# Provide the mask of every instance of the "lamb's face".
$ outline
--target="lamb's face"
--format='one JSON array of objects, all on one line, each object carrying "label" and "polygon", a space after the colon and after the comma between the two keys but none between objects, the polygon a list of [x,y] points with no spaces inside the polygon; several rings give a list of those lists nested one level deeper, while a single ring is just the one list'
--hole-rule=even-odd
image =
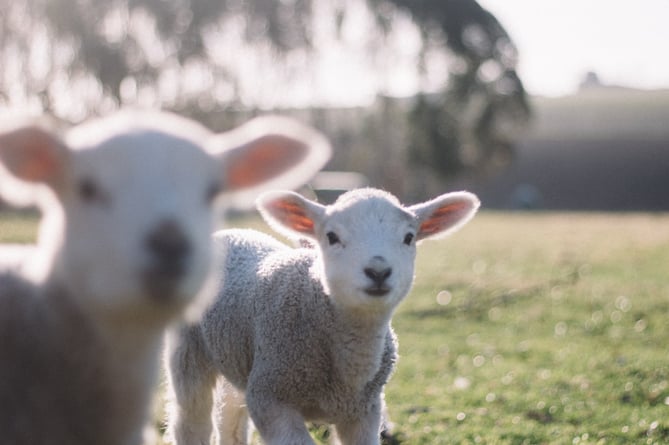
[{"label": "lamb's face", "polygon": [[80,295],[85,295],[85,304],[109,312],[116,310],[140,312],[147,308],[153,315],[177,313],[197,295],[204,282],[210,267],[209,235],[212,230],[212,202],[220,188],[220,170],[215,158],[185,139],[155,132],[140,132],[112,138],[93,148],[75,151],[62,200],[65,215],[64,240],[60,261],[66,282]]},{"label": "lamb's face", "polygon": [[325,284],[336,303],[350,307],[386,310],[394,308],[408,293],[413,282],[416,251],[415,242],[418,224],[413,214],[404,209],[389,196],[378,195],[350,202],[339,202],[327,209],[323,223],[317,231],[318,240],[323,257],[323,275]]},{"label": "lamb's face", "polygon": [[[38,203],[46,213],[41,227],[39,259],[29,263],[32,278],[55,281],[69,287],[81,307],[87,310],[122,315],[124,320],[134,319],[141,321],[161,321],[180,312],[206,283],[211,261],[210,239],[214,198],[223,190],[228,200],[243,206],[250,196],[274,186],[297,187],[309,179],[329,158],[331,151],[328,143],[319,133],[290,119],[269,116],[255,119],[230,132],[213,134],[195,122],[166,113],[150,113],[129,111],[85,123],[70,130],[64,140],[41,124],[32,122],[0,128],[0,193],[18,203]],[[207,302],[200,298],[201,305],[189,306],[191,315],[197,315]]]},{"label": "lamb's face", "polygon": [[279,191],[266,193],[258,199],[257,206],[263,217],[273,228],[291,238],[307,237],[317,242],[321,256],[319,277],[335,304],[354,309],[381,311],[388,314],[407,295],[413,282],[416,241],[439,237],[456,230],[472,218],[480,204],[476,196],[467,192],[448,193],[426,202],[404,208],[392,194],[376,189],[367,188],[344,192],[332,206],[324,206],[291,192]]}]

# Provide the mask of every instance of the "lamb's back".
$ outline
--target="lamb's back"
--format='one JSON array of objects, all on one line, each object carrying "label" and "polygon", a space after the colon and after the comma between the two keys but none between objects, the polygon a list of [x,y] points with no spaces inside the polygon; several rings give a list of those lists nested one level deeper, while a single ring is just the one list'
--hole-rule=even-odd
[{"label": "lamb's back", "polygon": [[305,249],[294,249],[261,232],[243,229],[221,230],[213,235],[216,251],[225,253],[224,265],[219,275],[219,292],[214,304],[205,314],[201,323],[201,331],[211,360],[230,381],[240,387],[244,387],[253,362],[258,325],[274,325],[273,319],[277,316],[276,311],[280,311],[282,320],[286,318],[285,307],[298,305],[302,294],[288,291],[293,287],[299,287],[298,282],[305,280],[303,276],[313,262],[313,251]]}]

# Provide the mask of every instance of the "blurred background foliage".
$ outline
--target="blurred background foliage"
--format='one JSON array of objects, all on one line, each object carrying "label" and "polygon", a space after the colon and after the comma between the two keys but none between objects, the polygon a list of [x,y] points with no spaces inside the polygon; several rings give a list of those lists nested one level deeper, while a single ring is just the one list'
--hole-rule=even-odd
[{"label": "blurred background foliage", "polygon": [[[303,82],[321,52],[329,51],[320,36],[325,28],[341,41],[347,25],[355,24],[364,9],[370,31],[364,43],[372,70],[392,69],[396,59],[389,42],[398,29],[410,23],[420,37],[420,49],[414,69],[422,84],[415,97],[400,100],[387,97],[380,81],[377,101],[370,107],[337,111],[315,102],[296,112],[331,136],[337,151],[329,169],[357,171],[367,176],[371,185],[385,187],[400,195],[420,198],[431,193],[430,186],[463,171],[483,171],[508,162],[513,153],[514,137],[530,116],[526,93],[516,72],[517,50],[501,24],[474,0],[332,0],[318,3],[310,0],[29,0],[21,2],[0,0],[0,106],[11,107],[21,103],[73,123],[127,105],[161,107],[192,116],[220,131],[268,107],[257,99],[266,90],[281,90],[285,85]],[[443,74],[431,66],[438,57],[447,62]],[[295,106],[276,103],[272,107],[286,108]],[[257,60],[250,69],[246,59]],[[422,172],[408,178],[407,172]]]}]

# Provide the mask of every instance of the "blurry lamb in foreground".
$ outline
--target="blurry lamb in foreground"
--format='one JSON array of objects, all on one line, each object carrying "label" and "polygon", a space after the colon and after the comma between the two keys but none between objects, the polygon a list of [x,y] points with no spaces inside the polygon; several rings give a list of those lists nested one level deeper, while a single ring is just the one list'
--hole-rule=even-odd
[{"label": "blurry lamb in foreground", "polygon": [[297,187],[306,181],[329,159],[330,147],[319,134],[288,119],[260,118],[228,133],[215,135],[192,121],[165,113],[124,112],[73,128],[64,139],[38,124],[28,124],[0,130],[0,192],[3,198],[22,204],[36,202],[44,213],[37,247],[13,252],[26,261],[18,267],[15,257],[0,265],[0,443],[16,445],[69,444],[140,445],[156,380],[164,328],[187,311],[193,320],[211,300],[212,288],[207,284],[214,265],[210,239],[216,200],[220,195],[235,203],[250,202],[258,192],[278,186]]}]

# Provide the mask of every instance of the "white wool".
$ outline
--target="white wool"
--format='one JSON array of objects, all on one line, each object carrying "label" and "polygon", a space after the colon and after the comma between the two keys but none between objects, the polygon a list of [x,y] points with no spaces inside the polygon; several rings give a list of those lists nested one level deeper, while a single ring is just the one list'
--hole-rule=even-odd
[{"label": "white wool", "polygon": [[210,442],[213,409],[219,443],[245,445],[247,441],[246,420],[249,414],[266,444],[313,445],[304,421],[333,423],[343,445],[378,444],[384,405],[383,390],[397,359],[395,336],[389,324],[394,310],[410,290],[413,280],[417,240],[434,237],[468,222],[480,204],[474,195],[464,192],[443,195],[427,203],[404,208],[392,195],[376,189],[360,189],[347,193],[331,206],[323,206],[290,192],[267,192],[257,203],[265,220],[276,230],[293,239],[308,238],[314,248],[291,248],[264,234],[248,230],[223,230],[214,235],[215,250],[226,252],[226,263],[220,273],[218,298],[200,322],[183,326],[169,336],[166,354],[170,397],[168,439],[179,445]]}]

